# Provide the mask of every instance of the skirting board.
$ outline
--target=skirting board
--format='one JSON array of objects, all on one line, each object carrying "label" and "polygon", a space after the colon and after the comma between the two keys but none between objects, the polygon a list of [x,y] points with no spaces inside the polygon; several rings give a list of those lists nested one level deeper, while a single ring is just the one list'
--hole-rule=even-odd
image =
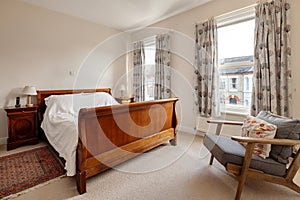
[{"label": "skirting board", "polygon": [[0,145],[8,144],[7,143],[7,139],[9,138],[6,137],[4,138],[0,138]]},{"label": "skirting board", "polygon": [[177,129],[178,131],[187,133],[192,134],[196,135],[194,134],[196,134],[196,130],[193,128],[180,125],[177,127]]},{"label": "skirting board", "polygon": [[195,129],[195,128],[188,127],[184,126],[178,126],[177,130],[181,132],[182,132],[194,135],[204,136],[205,133]]}]

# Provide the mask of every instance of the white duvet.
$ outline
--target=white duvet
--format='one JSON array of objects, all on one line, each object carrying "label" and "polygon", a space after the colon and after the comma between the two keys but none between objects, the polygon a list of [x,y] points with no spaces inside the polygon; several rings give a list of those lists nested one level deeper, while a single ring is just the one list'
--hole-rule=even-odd
[{"label": "white duvet", "polygon": [[76,150],[78,142],[78,115],[80,108],[85,108],[96,107],[119,104],[112,96],[107,93],[103,92],[98,92],[94,93],[82,93],[78,94],[56,95],[52,95],[44,99],[47,107],[44,116],[41,126],[49,142],[55,149],[59,154],[59,156],[63,157],[66,161],[65,168],[67,172],[67,176],[72,176],[76,174]]}]

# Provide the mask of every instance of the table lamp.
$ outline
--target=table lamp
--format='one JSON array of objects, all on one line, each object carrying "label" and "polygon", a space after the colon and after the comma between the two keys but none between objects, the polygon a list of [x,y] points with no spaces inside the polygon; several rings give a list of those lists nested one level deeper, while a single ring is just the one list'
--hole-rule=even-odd
[{"label": "table lamp", "polygon": [[23,90],[23,92],[25,95],[29,95],[27,97],[27,102],[26,106],[28,107],[32,107],[33,105],[31,101],[31,96],[33,95],[37,95],[36,88],[33,86],[25,86]]},{"label": "table lamp", "polygon": [[126,89],[125,85],[122,84],[119,89],[121,93],[121,98],[124,98],[124,93],[126,90]]}]

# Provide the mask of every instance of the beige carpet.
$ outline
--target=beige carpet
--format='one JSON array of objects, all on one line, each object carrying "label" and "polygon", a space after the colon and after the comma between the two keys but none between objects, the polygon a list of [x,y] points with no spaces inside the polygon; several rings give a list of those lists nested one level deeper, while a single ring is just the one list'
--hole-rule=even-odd
[{"label": "beige carpet", "polygon": [[[76,199],[131,200],[181,200],[186,199],[221,200],[234,199],[237,183],[236,178],[225,171],[223,167],[216,160],[212,166],[208,166],[209,154],[202,144],[202,138],[187,134],[181,133],[178,139],[179,143],[176,147],[169,145],[165,145],[157,148],[148,153],[133,159],[121,165],[116,169],[109,170],[92,178],[87,180],[87,193],[82,195],[77,195],[75,179],[71,177],[67,177],[53,181],[50,183],[34,189],[12,199],[28,200],[39,199],[49,200],[62,199]],[[248,179],[242,195],[242,199],[249,200],[271,199],[278,200],[286,199],[284,200],[300,199],[299,194],[284,187],[269,183]],[[300,177],[298,176],[296,182],[300,184]]]}]

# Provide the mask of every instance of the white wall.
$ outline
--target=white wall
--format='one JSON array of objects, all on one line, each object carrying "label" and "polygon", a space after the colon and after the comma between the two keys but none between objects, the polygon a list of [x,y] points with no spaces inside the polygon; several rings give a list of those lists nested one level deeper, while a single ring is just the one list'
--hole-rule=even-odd
[{"label": "white wall", "polygon": [[[34,6],[15,0],[0,0],[0,67],[0,128],[0,143],[6,142],[7,134],[7,121],[6,114],[2,107],[9,106],[15,106],[15,96],[22,96],[21,104],[26,104],[26,99],[22,94],[22,88],[26,85],[33,85],[40,89],[71,89],[74,85],[79,88],[102,86],[113,87],[118,78],[125,73],[124,60],[121,55],[115,54],[120,52],[107,51],[106,56],[116,60],[112,62],[104,63],[98,62],[95,67],[86,73],[85,80],[80,79],[80,83],[77,81],[78,77],[76,73],[85,70],[81,65],[90,51],[100,43],[100,50],[103,40],[107,44],[113,44],[115,49],[119,49],[114,42],[106,42],[119,31],[97,24]],[[91,81],[91,76],[97,74],[98,81]],[[71,77],[69,71],[75,72]],[[85,82],[91,84],[81,84]]]},{"label": "white wall", "polygon": [[[156,27],[167,28],[188,36],[192,41],[194,37],[194,25],[207,19],[214,16],[218,16],[253,4],[257,2],[257,0],[214,0],[214,1],[181,14],[165,20],[156,24],[152,25],[152,27]],[[176,79],[172,89],[176,91],[183,105],[182,119],[181,124],[184,130],[190,130],[192,128],[197,126],[200,130],[209,128],[209,125],[205,124],[206,119],[200,117],[201,121],[193,112],[194,105],[192,93],[193,93],[191,86],[189,85],[193,85],[193,69],[192,65],[179,55],[172,60],[172,66],[182,77]],[[292,58],[293,82],[293,87],[294,91],[293,96],[293,116],[300,119],[300,103],[300,93],[295,91],[300,89],[300,79],[296,77],[300,76],[300,67],[296,67],[300,65],[300,54],[299,37],[296,36],[300,34],[300,29],[299,22],[296,20],[300,18],[300,13],[296,11],[300,10],[300,1],[296,0],[291,0],[292,10],[291,16],[292,34],[292,50],[293,54]],[[224,118],[232,120],[241,120],[244,116],[227,115]],[[181,43],[183,51],[190,51],[190,48],[186,47],[184,42]],[[186,81],[187,79],[190,84],[181,85],[181,83]],[[194,57],[194,52],[192,52],[192,57]],[[183,76],[185,79],[182,79]]]}]

